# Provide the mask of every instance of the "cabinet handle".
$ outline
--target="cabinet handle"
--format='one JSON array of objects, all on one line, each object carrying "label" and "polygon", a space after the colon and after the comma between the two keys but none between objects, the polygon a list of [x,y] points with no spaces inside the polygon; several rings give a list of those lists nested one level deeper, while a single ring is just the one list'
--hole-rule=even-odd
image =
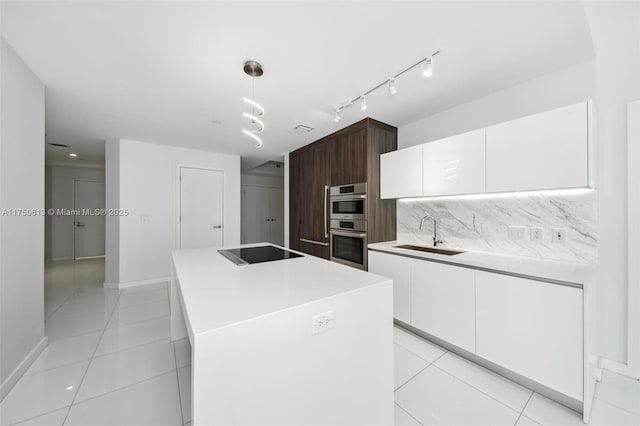
[{"label": "cabinet handle", "polygon": [[328,231],[327,228],[327,198],[329,189],[329,185],[325,185],[323,194],[324,200],[324,229],[325,239],[329,237]]},{"label": "cabinet handle", "polygon": [[318,245],[323,246],[327,246],[330,245],[326,242],[321,242],[313,240],[306,239],[304,238],[300,238],[300,241],[303,242]]},{"label": "cabinet handle", "polygon": [[216,225],[212,227],[215,229],[221,229],[222,227],[222,225]]}]

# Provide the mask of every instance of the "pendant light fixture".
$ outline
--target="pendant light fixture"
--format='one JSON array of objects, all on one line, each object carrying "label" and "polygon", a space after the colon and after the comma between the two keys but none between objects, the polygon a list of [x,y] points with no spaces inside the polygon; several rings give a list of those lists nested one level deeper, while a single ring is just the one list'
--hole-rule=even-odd
[{"label": "pendant light fixture", "polygon": [[253,129],[249,129],[243,128],[241,132],[247,136],[255,142],[255,147],[259,148],[264,144],[258,134],[263,132],[265,127],[263,122],[260,117],[264,116],[265,110],[259,103],[255,101],[255,78],[262,76],[264,72],[261,64],[254,60],[250,60],[245,62],[243,69],[245,73],[252,78],[252,97],[250,98],[244,97],[243,100],[247,106],[251,107],[251,112],[243,112],[243,117],[247,118],[254,127]]},{"label": "pendant light fixture", "polygon": [[428,78],[432,76],[434,72],[434,57],[442,52],[438,50],[430,55],[421,59],[415,63],[407,67],[401,71],[368,90],[359,96],[344,102],[334,110],[334,121],[336,124],[340,122],[341,118],[341,112],[346,109],[354,105],[355,103],[360,102],[360,107],[361,111],[367,110],[367,103],[366,96],[378,89],[386,85],[390,96],[395,96],[398,92],[396,85],[396,79],[422,64],[426,64],[424,70],[422,73],[423,77]]}]

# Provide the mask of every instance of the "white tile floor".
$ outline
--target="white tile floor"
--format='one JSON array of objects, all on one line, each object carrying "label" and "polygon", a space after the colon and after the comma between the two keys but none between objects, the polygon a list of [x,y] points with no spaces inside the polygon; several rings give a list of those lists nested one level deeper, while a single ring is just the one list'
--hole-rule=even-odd
[{"label": "white tile floor", "polygon": [[[190,348],[187,340],[171,343],[169,339],[169,313],[167,284],[162,284],[121,291],[102,289],[104,265],[102,260],[56,262],[47,265],[45,291],[46,328],[51,343],[0,405],[0,425],[190,425]],[[394,332],[395,344],[395,425],[577,425],[582,424],[580,415],[504,378],[463,359],[397,327]],[[598,386],[591,424],[602,425],[640,425],[640,383],[606,371],[602,384]]]}]

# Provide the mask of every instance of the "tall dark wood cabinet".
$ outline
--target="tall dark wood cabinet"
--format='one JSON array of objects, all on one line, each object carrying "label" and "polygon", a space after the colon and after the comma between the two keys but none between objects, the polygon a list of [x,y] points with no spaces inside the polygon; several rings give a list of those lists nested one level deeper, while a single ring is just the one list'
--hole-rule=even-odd
[{"label": "tall dark wood cabinet", "polygon": [[368,190],[367,197],[368,243],[392,240],[396,239],[396,209],[395,200],[380,200],[380,154],[397,150],[397,128],[372,119],[367,118],[292,152],[289,157],[290,177],[290,248],[327,259],[330,257],[329,237],[330,215],[329,187],[334,186],[367,182]]}]

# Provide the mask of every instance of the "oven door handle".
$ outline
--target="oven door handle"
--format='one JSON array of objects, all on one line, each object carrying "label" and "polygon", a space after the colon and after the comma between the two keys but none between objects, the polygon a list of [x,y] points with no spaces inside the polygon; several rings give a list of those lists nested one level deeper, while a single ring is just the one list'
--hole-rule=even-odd
[{"label": "oven door handle", "polygon": [[359,233],[348,231],[337,231],[333,230],[330,232],[334,235],[349,237],[366,238],[366,233]]},{"label": "oven door handle", "polygon": [[328,193],[330,188],[327,184],[326,186],[325,184],[323,193],[324,201],[324,229],[325,239],[329,238],[328,228],[327,219],[327,203]]}]

